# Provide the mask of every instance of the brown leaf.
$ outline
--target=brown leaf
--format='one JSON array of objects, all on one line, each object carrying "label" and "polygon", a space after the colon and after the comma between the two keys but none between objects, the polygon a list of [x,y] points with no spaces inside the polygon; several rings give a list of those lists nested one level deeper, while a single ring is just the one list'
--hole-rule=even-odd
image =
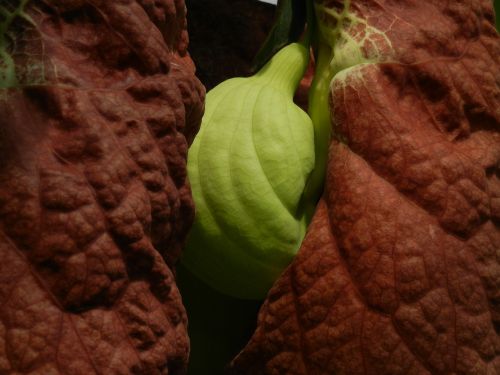
[{"label": "brown leaf", "polygon": [[[491,1],[351,1],[351,8],[368,26],[383,30],[392,47],[384,50],[387,39],[377,46],[366,39],[362,50],[369,55],[370,48],[381,47],[381,62],[364,64],[340,74],[333,82],[331,96],[331,113],[336,136],[345,142],[331,141],[326,189],[305,240],[295,260],[275,284],[259,314],[258,328],[248,345],[233,361],[231,368],[234,374],[500,374],[500,307],[499,303],[500,279],[499,249],[500,236],[500,40],[494,28]],[[336,1],[324,3],[330,7],[339,7]]]},{"label": "brown leaf", "polygon": [[[1,91],[0,109],[0,374],[107,374],[181,374],[185,372],[189,349],[185,311],[171,270],[179,255],[193,217],[193,204],[186,178],[186,148],[199,127],[203,109],[204,89],[195,77],[192,63],[186,52],[185,7],[183,1],[161,0],[93,1],[32,0],[26,9],[27,19],[16,19],[14,39],[10,51],[16,62],[19,86]],[[30,66],[40,67],[37,80],[20,73],[29,71]]]}]

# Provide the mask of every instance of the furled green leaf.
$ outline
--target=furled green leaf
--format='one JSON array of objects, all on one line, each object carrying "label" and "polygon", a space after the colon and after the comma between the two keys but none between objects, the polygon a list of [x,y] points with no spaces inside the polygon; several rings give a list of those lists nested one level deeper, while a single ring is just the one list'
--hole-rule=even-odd
[{"label": "furled green leaf", "polygon": [[303,202],[303,191],[314,164],[314,144],[313,125],[308,115],[293,103],[293,95],[309,61],[309,50],[296,42],[283,49],[255,76],[248,78],[237,78],[225,81],[207,94],[206,109],[201,128],[189,152],[188,171],[197,210],[196,218],[183,259],[188,269],[216,290],[241,298],[262,298],[277,277],[293,258],[305,234],[307,202]]}]

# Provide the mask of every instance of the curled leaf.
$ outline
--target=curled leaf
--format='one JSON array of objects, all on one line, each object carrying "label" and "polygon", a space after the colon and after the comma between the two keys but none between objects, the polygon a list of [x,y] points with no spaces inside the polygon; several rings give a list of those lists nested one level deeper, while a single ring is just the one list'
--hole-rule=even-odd
[{"label": "curled leaf", "polygon": [[314,143],[312,122],[306,113],[293,103],[293,95],[308,63],[309,51],[301,44],[292,44],[281,50],[256,76],[248,78],[235,78],[222,83],[207,94],[206,109],[201,128],[189,152],[188,161],[189,176],[197,209],[195,222],[183,260],[187,267],[200,278],[217,290],[241,298],[262,298],[277,277],[291,260],[299,247],[306,230],[305,205],[302,196],[307,179],[314,165]]}]

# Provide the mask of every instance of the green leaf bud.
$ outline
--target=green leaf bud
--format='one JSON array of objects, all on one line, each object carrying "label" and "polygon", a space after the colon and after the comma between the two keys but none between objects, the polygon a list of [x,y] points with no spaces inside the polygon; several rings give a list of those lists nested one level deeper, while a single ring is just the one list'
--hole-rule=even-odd
[{"label": "green leaf bud", "polygon": [[293,43],[280,50],[256,75],[248,78],[234,78],[221,83],[207,94],[205,113],[200,130],[188,153],[188,172],[196,208],[196,219],[182,261],[188,269],[216,290],[239,298],[262,299],[275,280],[293,258],[299,248],[305,234],[307,204],[302,197],[304,189],[315,162],[313,125],[308,115],[293,102],[293,96],[308,64],[310,51],[301,44]]}]

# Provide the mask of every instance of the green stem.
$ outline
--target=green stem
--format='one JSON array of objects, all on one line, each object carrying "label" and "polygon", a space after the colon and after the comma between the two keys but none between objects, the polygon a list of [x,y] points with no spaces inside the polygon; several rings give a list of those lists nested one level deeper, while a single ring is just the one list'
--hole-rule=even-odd
[{"label": "green stem", "polygon": [[318,55],[316,63],[315,75],[309,91],[309,107],[308,111],[314,126],[316,158],[315,167],[308,180],[304,193],[305,199],[316,203],[319,199],[322,192],[325,179],[327,159],[331,133],[330,108],[329,104],[330,84],[333,77],[330,68],[330,64],[332,52],[331,48],[323,39],[320,34],[318,37]]}]

